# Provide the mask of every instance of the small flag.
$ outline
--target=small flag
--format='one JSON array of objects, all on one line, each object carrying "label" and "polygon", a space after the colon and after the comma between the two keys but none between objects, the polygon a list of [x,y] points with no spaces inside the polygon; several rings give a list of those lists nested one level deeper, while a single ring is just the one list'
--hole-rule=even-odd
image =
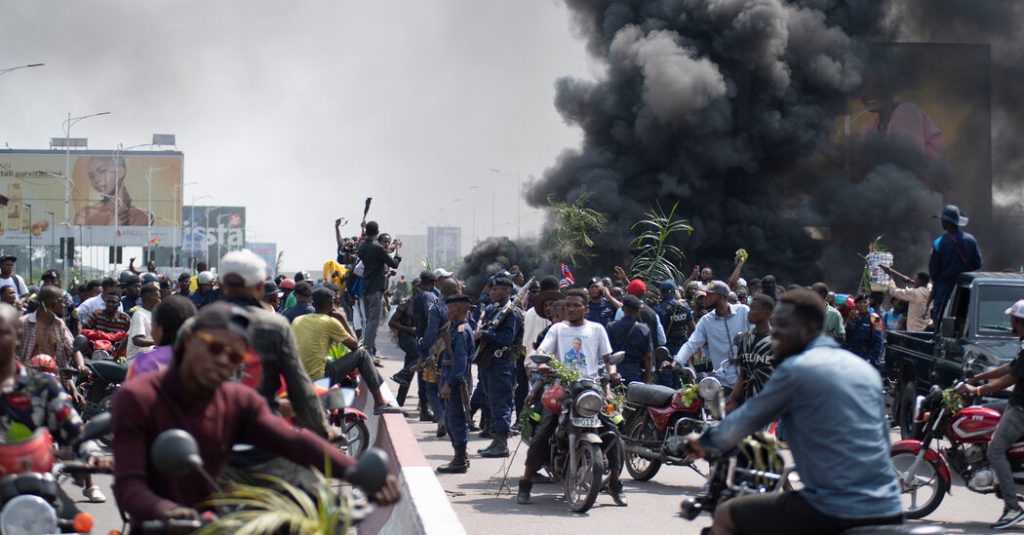
[{"label": "small flag", "polygon": [[158,247],[159,245],[159,238],[155,236],[149,240],[149,244],[154,247]]},{"label": "small flag", "polygon": [[573,276],[567,264],[561,263],[561,277],[559,286],[564,289],[575,284]]}]

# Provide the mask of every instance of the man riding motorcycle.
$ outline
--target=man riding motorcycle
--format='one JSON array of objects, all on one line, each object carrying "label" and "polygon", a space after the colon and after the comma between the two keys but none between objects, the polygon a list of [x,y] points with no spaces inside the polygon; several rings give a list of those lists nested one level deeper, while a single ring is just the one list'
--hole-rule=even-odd
[{"label": "man riding motorcycle", "polygon": [[838,347],[834,339],[822,335],[825,315],[824,304],[817,294],[803,289],[786,292],[772,314],[772,349],[778,364],[761,392],[702,435],[692,434],[686,438],[689,447],[700,456],[729,450],[753,432],[780,417],[804,488],[800,491],[744,496],[725,502],[714,511],[714,534],[831,534],[856,526],[902,523],[902,510],[899,485],[889,457],[889,432],[879,374],[868,362]]},{"label": "man riding motorcycle", "polygon": [[[611,367],[608,361],[612,351],[606,332],[600,324],[586,319],[588,295],[584,289],[569,290],[566,296],[564,308],[566,321],[552,325],[538,348],[538,352],[554,355],[566,365],[576,367],[582,378],[598,379],[602,364]],[[521,504],[529,504],[534,478],[550,457],[550,439],[558,424],[558,416],[545,409],[541,422],[537,425],[526,456],[524,475],[519,482],[517,502]],[[619,475],[619,462],[609,458],[610,475],[608,492],[618,506],[627,505]],[[537,393],[531,390],[525,404],[530,406]],[[620,448],[611,448],[610,452],[618,452]]]},{"label": "man riding motorcycle", "polygon": [[[195,473],[174,479],[160,474],[148,459],[152,443],[161,432],[176,428],[186,429],[195,438],[204,465],[212,477],[217,478],[225,466],[233,444],[243,442],[268,450],[301,465],[322,468],[326,460],[331,463],[334,475],[341,475],[356,462],[319,436],[293,428],[271,412],[265,399],[250,387],[229,381],[250,347],[249,317],[245,309],[225,303],[214,303],[204,308],[191,324],[186,324],[175,345],[174,362],[167,370],[142,376],[126,384],[115,397],[113,411],[115,415],[113,450],[118,463],[115,473],[115,493],[119,506],[128,513],[134,525],[146,520],[197,519],[197,506],[213,491],[204,478]],[[395,475],[389,475],[386,483],[375,497],[381,504],[393,503],[400,495]]]},{"label": "man riding motorcycle", "polygon": [[[1021,340],[1021,346],[1015,359],[1007,364],[968,379],[962,390],[976,397],[1002,391],[1013,385],[1014,389],[1007,406],[1000,419],[987,450],[987,457],[998,481],[999,494],[1004,502],[1004,511],[1000,518],[991,527],[995,529],[1004,529],[1015,525],[1024,519],[1024,510],[1020,507],[1011,466],[1006,454],[1008,449],[1024,434],[1024,390],[1019,385],[1019,381],[1024,375],[1024,300],[1020,300],[1004,312],[1010,316],[1011,327]],[[985,380],[990,381],[982,386],[973,386]]]}]

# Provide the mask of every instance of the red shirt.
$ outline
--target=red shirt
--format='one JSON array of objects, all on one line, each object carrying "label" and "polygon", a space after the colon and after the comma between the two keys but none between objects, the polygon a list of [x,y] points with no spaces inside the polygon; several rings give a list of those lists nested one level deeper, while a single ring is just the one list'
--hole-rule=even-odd
[{"label": "red shirt", "polygon": [[356,462],[313,433],[291,427],[282,419],[270,411],[265,399],[250,387],[231,382],[225,383],[207,399],[200,401],[186,401],[177,367],[173,365],[165,371],[143,375],[125,383],[114,399],[113,452],[116,459],[114,492],[118,505],[131,516],[133,523],[159,518],[168,510],[178,505],[195,507],[214,491],[197,472],[175,477],[162,475],[149,461],[149,450],[156,437],[165,430],[177,428],[188,431],[196,440],[206,469],[214,479],[218,478],[235,443],[250,444],[277,454],[298,464],[323,470],[326,451],[336,478]]}]

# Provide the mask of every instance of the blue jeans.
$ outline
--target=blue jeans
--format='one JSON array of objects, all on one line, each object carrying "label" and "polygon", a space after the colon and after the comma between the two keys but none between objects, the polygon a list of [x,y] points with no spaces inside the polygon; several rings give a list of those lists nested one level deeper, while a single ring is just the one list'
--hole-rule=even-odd
[{"label": "blue jeans", "polygon": [[481,371],[481,380],[485,387],[489,409],[492,435],[496,437],[506,437],[510,436],[511,417],[515,407],[514,402],[514,392],[515,374],[513,358],[509,355],[502,358],[492,358],[490,366]]}]

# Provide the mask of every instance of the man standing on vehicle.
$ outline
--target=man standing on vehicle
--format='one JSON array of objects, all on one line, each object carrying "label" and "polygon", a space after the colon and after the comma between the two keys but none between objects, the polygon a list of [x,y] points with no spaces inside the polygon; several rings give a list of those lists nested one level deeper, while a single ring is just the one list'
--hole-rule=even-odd
[{"label": "man standing on vehicle", "polygon": [[942,212],[934,217],[939,218],[945,233],[934,241],[929,262],[929,274],[933,283],[932,298],[932,321],[937,326],[945,304],[952,292],[961,273],[980,270],[983,264],[979,246],[974,236],[959,229],[968,224],[968,218],[962,215],[955,205],[946,205]]},{"label": "man standing on vehicle", "polygon": [[902,523],[902,507],[898,482],[890,458],[889,428],[879,373],[863,360],[840,348],[831,337],[823,336],[824,305],[819,295],[808,290],[799,289],[785,292],[772,316],[772,346],[778,364],[763,390],[702,435],[692,434],[687,437],[688,446],[700,457],[723,454],[753,432],[780,418],[804,487],[803,490],[743,496],[722,503],[715,509],[713,532],[717,535],[832,534],[857,526]]},{"label": "man standing on vehicle", "polygon": [[[979,397],[1002,391],[1012,386],[1014,387],[1007,406],[1001,417],[987,449],[987,458],[997,478],[999,495],[1004,500],[1004,511],[1001,517],[992,525],[992,529],[1003,529],[1011,527],[1024,520],[1024,510],[1020,506],[1013,474],[1007,455],[1008,450],[1024,433],[1024,389],[1020,388],[1019,381],[1024,375],[1024,300],[1019,300],[1004,312],[1010,317],[1010,326],[1021,342],[1017,355],[1011,362],[968,379],[961,391]],[[985,380],[990,381],[982,386],[973,386]]]},{"label": "man standing on vehicle", "polygon": [[[907,319],[907,331],[926,331],[930,321],[928,311],[929,298],[932,292],[929,273],[922,271],[918,272],[913,280],[886,266],[881,268],[892,277],[888,287],[888,291],[892,297],[908,302]],[[902,289],[897,286],[895,279],[901,279],[910,287]]]}]

